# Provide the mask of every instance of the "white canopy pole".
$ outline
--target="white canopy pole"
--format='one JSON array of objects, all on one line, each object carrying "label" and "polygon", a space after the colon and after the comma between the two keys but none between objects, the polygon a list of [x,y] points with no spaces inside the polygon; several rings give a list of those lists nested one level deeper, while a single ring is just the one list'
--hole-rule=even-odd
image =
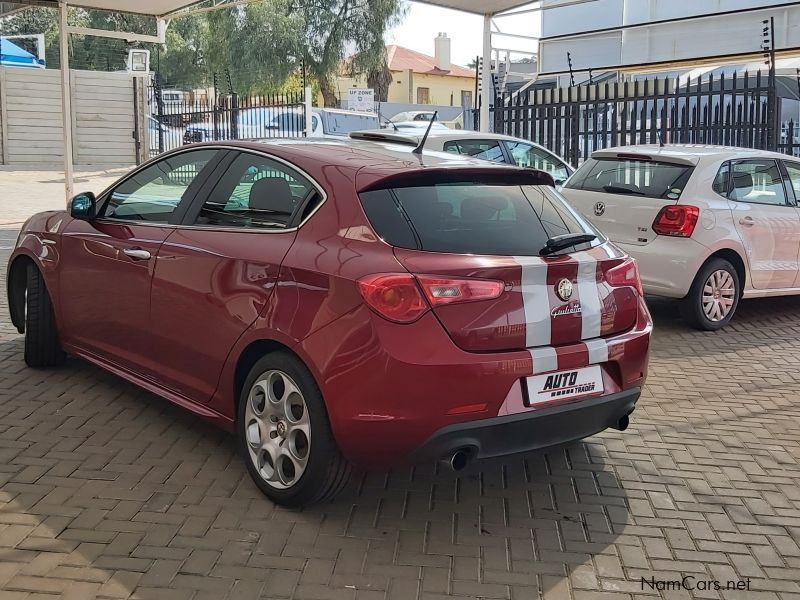
[{"label": "white canopy pole", "polygon": [[71,86],[69,64],[69,51],[67,22],[68,6],[66,2],[59,2],[59,36],[62,99],[63,139],[63,156],[65,191],[67,203],[74,196],[73,181],[74,168],[73,161],[73,142],[71,96]]},{"label": "white canopy pole", "polygon": [[483,62],[481,86],[480,127],[480,132],[490,132],[490,126],[489,122],[490,116],[489,106],[492,101],[491,82],[491,78],[492,68],[491,63],[492,41],[492,33],[491,28],[493,14],[484,14],[483,47],[482,58]]}]

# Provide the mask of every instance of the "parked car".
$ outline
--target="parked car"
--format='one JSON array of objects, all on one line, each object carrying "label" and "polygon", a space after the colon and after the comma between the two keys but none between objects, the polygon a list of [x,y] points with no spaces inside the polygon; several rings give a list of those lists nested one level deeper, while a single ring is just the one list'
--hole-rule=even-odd
[{"label": "parked car", "polygon": [[[236,137],[228,124],[222,123],[217,126],[220,139],[260,140],[284,137],[302,137],[305,130],[305,116],[302,110],[289,110],[278,108],[266,107],[246,109],[239,112]],[[313,108],[311,118],[311,130],[308,137],[346,137],[350,132],[365,128],[378,127],[378,116],[371,113],[323,108]],[[184,138],[184,143],[194,143],[214,140],[214,123],[201,123],[188,126]]]},{"label": "parked car", "polygon": [[[500,163],[516,164],[517,166],[533,168],[544,171],[551,175],[557,185],[563,184],[574,171],[573,167],[545,148],[529,141],[500,134],[478,132],[463,130],[452,130],[442,126],[432,128],[425,144],[426,149],[464,155],[483,160]],[[425,133],[428,123],[419,123],[415,128],[415,133],[411,134],[407,131],[395,131],[385,130],[356,132],[350,135],[355,139],[364,139],[418,145]]]},{"label": "parked car", "polygon": [[756,150],[707,146],[656,145],[613,148],[594,152],[565,185],[562,193],[607,236],[639,261],[645,293],[682,300],[682,313],[693,326],[706,330],[720,329],[731,320],[741,298],[800,294],[798,251],[800,244],[800,161],[783,155]]},{"label": "parked car", "polygon": [[171,128],[161,123],[154,117],[147,115],[148,135],[148,145],[151,155],[158,154],[160,149],[160,135],[162,141],[164,150],[166,151],[181,145],[182,129]]},{"label": "parked car", "polygon": [[160,91],[161,104],[158,108],[158,100],[155,94],[151,94],[149,101],[152,113],[160,115],[158,118],[163,125],[174,127],[181,127],[185,124],[184,119],[189,106],[187,99],[187,93],[180,90],[172,89],[165,89]]},{"label": "parked car", "polygon": [[347,137],[351,132],[367,128],[377,128],[379,124],[378,116],[373,113],[327,108],[313,108],[312,113],[312,123],[310,137]]},{"label": "parked car", "polygon": [[302,110],[286,109],[278,107],[260,107],[239,110],[236,120],[236,130],[234,131],[228,119],[220,119],[216,124],[212,121],[191,124],[186,127],[184,138],[184,144],[212,141],[217,137],[221,139],[231,139],[254,140],[284,137],[300,137],[305,128],[305,120]]},{"label": "parked car", "polygon": [[625,429],[645,380],[652,323],[641,294],[636,263],[597,233],[551,186],[553,181],[542,173],[430,152],[420,161],[408,146],[303,139],[295,142],[202,144],[173,150],[135,169],[98,196],[85,192],[72,199],[69,211],[42,212],[25,222],[10,261],[7,281],[12,322],[25,337],[25,363],[35,368],[62,364],[66,353],[85,359],[235,433],[250,475],[265,494],[281,504],[302,505],[333,496],[347,481],[351,462],[380,466],[442,458],[457,470],[472,459],[521,452],[586,437],[609,427]]},{"label": "parked car", "polygon": [[408,133],[412,135],[419,133],[421,136],[430,126],[433,131],[446,131],[450,130],[447,126],[439,122],[434,122],[431,126],[431,122],[419,121],[407,121],[405,122],[387,122],[384,127],[387,131],[391,131],[403,133]]},{"label": "parked car", "polygon": [[426,123],[434,119],[436,112],[431,110],[432,111],[404,111],[397,114],[390,118],[389,122],[395,123],[412,122],[421,122]]}]

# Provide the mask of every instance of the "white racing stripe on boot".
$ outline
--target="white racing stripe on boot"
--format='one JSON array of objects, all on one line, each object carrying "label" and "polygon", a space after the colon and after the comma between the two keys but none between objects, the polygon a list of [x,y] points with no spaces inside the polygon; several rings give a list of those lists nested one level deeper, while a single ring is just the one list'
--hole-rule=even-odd
[{"label": "white racing stripe on boot", "polygon": [[597,259],[587,252],[582,252],[575,255],[575,259],[579,261],[577,278],[579,298],[582,310],[581,339],[584,340],[599,337],[601,330],[602,310],[597,279]]},{"label": "white racing stripe on boot", "polygon": [[551,312],[547,279],[548,268],[546,263],[537,257],[514,257],[514,260],[521,266],[521,289],[526,325],[526,347],[549,346],[551,342]]},{"label": "white racing stripe on boot", "polygon": [[547,281],[548,267],[544,261],[537,257],[513,257],[521,269],[521,290],[526,326],[526,345],[532,358],[534,375],[556,370],[558,366],[556,350],[551,345],[551,311]]},{"label": "white racing stripe on boot", "polygon": [[588,351],[589,365],[604,363],[608,361],[608,345],[606,341],[600,338],[597,338],[584,341]]},{"label": "white racing stripe on boot", "polygon": [[533,362],[533,371],[534,375],[550,372],[558,369],[558,360],[556,351],[554,347],[543,347],[541,348],[533,348],[529,349]]}]

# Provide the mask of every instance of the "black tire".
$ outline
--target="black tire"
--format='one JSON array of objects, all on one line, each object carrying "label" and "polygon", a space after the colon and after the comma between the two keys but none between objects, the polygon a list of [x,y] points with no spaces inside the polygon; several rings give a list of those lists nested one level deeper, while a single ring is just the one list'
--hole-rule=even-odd
[{"label": "black tire", "polygon": [[[275,503],[290,507],[301,507],[330,500],[340,492],[349,482],[352,470],[350,464],[341,454],[332,433],[323,397],[311,373],[299,359],[287,352],[274,352],[263,357],[253,366],[244,383],[239,400],[236,429],[237,441],[248,471],[258,488]],[[287,488],[277,487],[265,479],[255,462],[259,459],[252,452],[247,437],[248,418],[246,409],[254,386],[268,373],[276,371],[288,375],[298,387],[305,402],[310,428],[310,440],[305,471]]]},{"label": "black tire", "polygon": [[[736,311],[741,297],[742,288],[738,272],[730,262],[721,258],[713,258],[705,263],[698,273],[690,289],[689,293],[681,302],[681,313],[685,320],[694,328],[706,331],[715,331],[724,327],[729,323]],[[710,277],[719,271],[725,271],[730,277],[734,284],[733,303],[727,315],[720,319],[712,319],[704,312],[703,298],[705,286]]]},{"label": "black tire", "polygon": [[63,364],[65,360],[65,354],[60,343],[51,299],[41,272],[34,264],[28,264],[26,275],[25,337],[24,356],[25,363],[31,368],[41,368],[58,366]]}]

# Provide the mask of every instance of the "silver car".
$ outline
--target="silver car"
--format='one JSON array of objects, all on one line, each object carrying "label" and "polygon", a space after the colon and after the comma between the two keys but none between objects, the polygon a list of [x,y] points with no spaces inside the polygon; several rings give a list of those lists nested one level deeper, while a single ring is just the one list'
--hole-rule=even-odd
[{"label": "silver car", "polygon": [[715,330],[725,326],[732,318],[741,299],[800,294],[800,159],[761,150],[697,145],[659,145],[611,148],[594,152],[562,189],[562,194],[619,247],[638,261],[645,293],[680,300],[683,316],[698,329]]},{"label": "silver car", "polygon": [[[574,168],[556,155],[543,147],[526,140],[496,133],[488,133],[435,127],[430,130],[424,149],[464,155],[474,158],[501,163],[516,164],[517,166],[535,168],[549,173],[557,185],[563,184],[574,171]],[[351,138],[418,145],[425,134],[428,123],[421,122],[417,128],[397,131],[390,129],[356,132],[351,134]]]}]

